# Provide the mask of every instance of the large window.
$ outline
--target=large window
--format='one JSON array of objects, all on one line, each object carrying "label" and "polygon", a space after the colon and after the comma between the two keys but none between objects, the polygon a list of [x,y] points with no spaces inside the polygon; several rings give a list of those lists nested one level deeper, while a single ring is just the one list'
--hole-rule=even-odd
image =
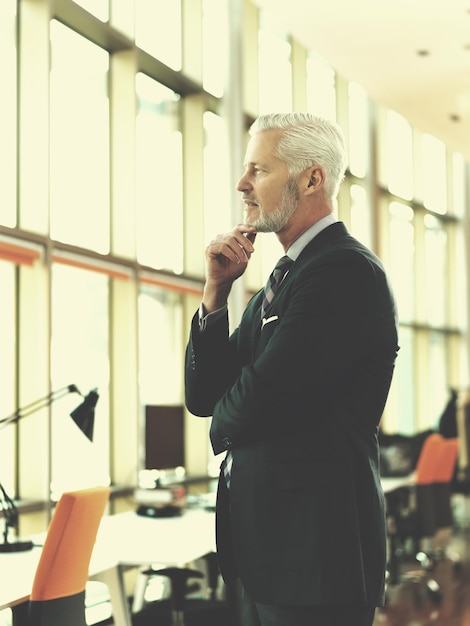
[{"label": "large window", "polygon": [[138,305],[139,315],[139,374],[140,396],[141,405],[181,405],[184,396],[183,387],[183,371],[181,358],[184,351],[182,331],[183,325],[183,318],[181,298],[177,293],[169,292],[145,286],[141,288]]},{"label": "large window", "polygon": [[[0,297],[2,305],[0,336],[0,417],[46,393],[74,383],[84,395],[96,387],[99,393],[93,444],[82,435],[68,415],[81,401],[77,394],[67,396],[24,425],[0,429],[0,480],[9,491],[34,502],[47,499],[50,477],[55,497],[63,489],[99,482],[113,483],[113,499],[136,480],[144,405],[182,406],[184,351],[192,314],[199,306],[204,280],[204,247],[208,240],[231,227],[243,215],[232,172],[247,140],[245,129],[259,113],[299,109],[337,120],[344,129],[349,152],[349,168],[338,199],[338,218],[382,259],[397,297],[401,345],[384,422],[385,429],[409,432],[435,425],[449,388],[469,385],[468,234],[464,229],[468,215],[469,165],[461,155],[450,153],[442,141],[414,127],[398,113],[373,102],[362,87],[337,74],[328,61],[296,40],[271,13],[270,2],[262,9],[252,0],[234,3],[225,0],[0,0],[0,83],[2,94],[0,121]],[[274,233],[257,238],[257,252],[244,279],[231,294],[231,324],[235,322],[250,294],[262,286],[283,249]],[[212,462],[206,422],[184,413],[187,472],[201,474]],[[241,112],[225,105],[226,88],[240,95]],[[19,250],[19,257],[3,254],[6,248]],[[36,511],[26,519],[35,525],[39,516]],[[115,507],[133,506],[123,498]]]},{"label": "large window", "polygon": [[52,330],[51,353],[51,378],[53,390],[75,383],[83,395],[96,388],[100,397],[95,412],[93,444],[80,432],[69,414],[81,401],[78,395],[71,395],[52,405],[52,459],[52,495],[56,496],[66,489],[78,488],[109,483],[109,408],[108,393],[110,380],[109,357],[109,338],[108,277],[104,274],[57,263],[53,265],[52,284]]},{"label": "large window", "polygon": [[182,66],[182,31],[181,2],[178,0],[170,2],[166,0],[135,0],[135,17],[136,45],[175,70],[180,70]]},{"label": "large window", "polygon": [[415,245],[414,213],[412,209],[404,204],[394,201],[389,204],[389,238],[390,236],[388,266],[398,306],[399,317],[402,322],[410,321],[414,318],[415,310],[415,283],[414,279]]},{"label": "large window", "polygon": [[[203,118],[205,134],[204,159],[204,225],[205,241],[209,242],[217,233],[228,231],[233,227],[230,211],[221,211],[221,205],[229,206],[234,190],[235,182],[230,179],[229,162],[229,151],[230,147],[228,142],[226,122],[222,117],[206,111]],[[240,221],[242,216],[242,207],[240,202]]]},{"label": "large window", "polygon": [[136,88],[138,100],[138,110],[136,132],[137,220],[137,253],[139,262],[152,267],[168,269],[181,274],[183,267],[183,242],[181,236],[183,228],[182,161],[182,137],[180,127],[178,95],[144,74],[139,73],[136,78]]},{"label": "large window", "polygon": [[0,217],[0,224],[13,227],[16,223],[16,164],[17,160],[16,141],[17,128],[16,71],[16,47],[15,43],[16,7],[16,0],[4,0],[0,5],[0,81],[2,96],[2,104],[0,118]]},{"label": "large window", "polygon": [[259,32],[259,105],[260,113],[266,113],[274,111],[292,111],[292,70],[290,58],[291,48],[287,35],[276,22],[272,20],[268,12],[263,12],[261,16],[261,26]]},{"label": "large window", "polygon": [[382,177],[390,192],[404,199],[411,199],[414,191],[413,176],[414,172],[413,149],[413,140],[412,129],[409,123],[401,116],[392,111],[388,111],[386,121],[386,126],[384,130],[386,134],[385,147],[382,153],[383,157],[382,162],[383,166]]},{"label": "large window", "polygon": [[109,10],[108,5],[110,0],[73,0],[78,4],[104,22],[108,20],[109,16]]},{"label": "large window", "polygon": [[203,38],[202,36],[203,47],[202,51],[203,57],[203,86],[205,90],[219,97],[223,96],[226,87],[226,83],[228,72],[228,44],[229,38],[228,29],[229,21],[227,0],[203,0]]},{"label": "large window", "polygon": [[[11,330],[15,328],[16,306],[15,266],[11,263],[0,260],[0,289],[2,304],[2,322],[0,326],[0,352],[2,356],[0,360],[0,419],[10,416],[15,408],[16,358],[16,336]],[[0,482],[10,495],[14,494],[14,474],[15,442],[15,428],[13,424],[8,424],[4,427],[0,424]]]},{"label": "large window", "polygon": [[50,232],[53,239],[105,253],[109,252],[109,166],[109,102],[107,92],[108,53],[57,21],[52,21],[51,26],[51,49],[50,126],[51,132],[50,155]]},{"label": "large window", "polygon": [[369,138],[368,100],[367,95],[360,85],[351,82],[349,85],[349,124],[348,122],[349,169],[354,176],[364,178],[366,175],[369,162],[369,147],[368,136]]},{"label": "large window", "polygon": [[308,54],[307,63],[307,109],[316,115],[324,117],[328,119],[336,120],[336,101],[335,72],[333,68],[321,57],[316,53],[312,51]]},{"label": "large window", "polygon": [[446,163],[446,150],[443,142],[428,134],[423,134],[421,143],[423,170],[423,202],[426,208],[440,214],[445,214],[447,211],[447,193],[446,180],[447,176]]},{"label": "large window", "polygon": [[397,362],[395,378],[387,412],[387,423],[390,428],[410,432],[435,426],[447,401],[449,388],[459,388],[466,385],[466,368],[461,357],[465,351],[466,305],[461,295],[466,293],[466,273],[459,267],[464,264],[463,227],[455,218],[463,215],[463,187],[455,181],[463,181],[462,159],[457,155],[449,155],[443,143],[432,136],[414,131],[406,120],[397,114],[389,111],[381,128],[381,157],[380,180],[383,186],[381,209],[389,208],[381,216],[387,243],[384,247],[384,257],[396,296],[400,323],[400,350]]}]

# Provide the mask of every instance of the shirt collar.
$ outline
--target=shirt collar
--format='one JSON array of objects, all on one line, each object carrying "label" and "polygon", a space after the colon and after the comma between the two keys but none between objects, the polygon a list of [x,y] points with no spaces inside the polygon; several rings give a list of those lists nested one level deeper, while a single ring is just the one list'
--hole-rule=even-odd
[{"label": "shirt collar", "polygon": [[323,230],[337,221],[336,217],[331,213],[330,213],[315,223],[300,236],[290,247],[287,252],[287,254],[291,259],[295,261],[303,250],[313,239],[316,236]]}]

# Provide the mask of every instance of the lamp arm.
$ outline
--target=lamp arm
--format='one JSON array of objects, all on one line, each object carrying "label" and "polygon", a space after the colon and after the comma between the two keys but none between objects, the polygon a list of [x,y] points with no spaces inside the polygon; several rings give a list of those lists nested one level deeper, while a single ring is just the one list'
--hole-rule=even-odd
[{"label": "lamp arm", "polygon": [[30,403],[21,408],[19,408],[12,414],[4,418],[0,419],[0,430],[12,422],[17,422],[24,417],[26,417],[37,411],[50,405],[55,401],[71,393],[77,393],[82,396],[83,396],[76,385],[72,384],[58,390],[53,391],[46,396]]},{"label": "lamp arm", "polygon": [[7,536],[8,528],[17,528],[18,524],[18,511],[13,501],[7,493],[2,484],[0,482],[0,492],[1,490],[0,504],[4,517],[6,521],[5,526],[5,539]]},{"label": "lamp arm", "polygon": [[11,528],[17,531],[19,519],[18,510],[13,501],[7,493],[2,484],[0,482],[0,509],[3,513],[5,521],[3,535],[3,543],[0,544],[0,553],[16,552],[29,550],[33,548],[33,542],[30,540],[9,542],[9,529]]}]

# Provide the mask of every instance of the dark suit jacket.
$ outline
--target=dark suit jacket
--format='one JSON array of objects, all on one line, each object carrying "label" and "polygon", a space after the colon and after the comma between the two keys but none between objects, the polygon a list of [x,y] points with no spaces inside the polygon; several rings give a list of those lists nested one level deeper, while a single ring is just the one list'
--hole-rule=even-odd
[{"label": "dark suit jacket", "polygon": [[212,416],[211,439],[215,454],[231,448],[233,457],[229,508],[223,480],[219,482],[217,541],[222,574],[227,582],[238,573],[251,598],[265,604],[301,604],[355,602],[379,606],[383,601],[385,558],[384,500],[379,477],[377,432],[390,384],[398,347],[395,305],[380,259],[349,235],[341,221],[326,228],[304,249],[285,278],[265,317],[272,319],[262,326],[260,314],[261,291],[252,298],[236,331],[229,337],[227,317],[200,334],[196,314],[186,354],[186,405],[194,415]]}]

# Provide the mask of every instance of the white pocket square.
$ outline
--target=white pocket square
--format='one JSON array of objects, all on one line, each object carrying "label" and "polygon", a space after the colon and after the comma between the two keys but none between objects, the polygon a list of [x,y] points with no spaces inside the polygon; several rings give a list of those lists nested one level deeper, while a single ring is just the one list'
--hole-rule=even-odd
[{"label": "white pocket square", "polygon": [[272,316],[268,318],[263,318],[262,321],[262,328],[267,324],[271,322],[279,319],[279,317],[277,316]]}]

